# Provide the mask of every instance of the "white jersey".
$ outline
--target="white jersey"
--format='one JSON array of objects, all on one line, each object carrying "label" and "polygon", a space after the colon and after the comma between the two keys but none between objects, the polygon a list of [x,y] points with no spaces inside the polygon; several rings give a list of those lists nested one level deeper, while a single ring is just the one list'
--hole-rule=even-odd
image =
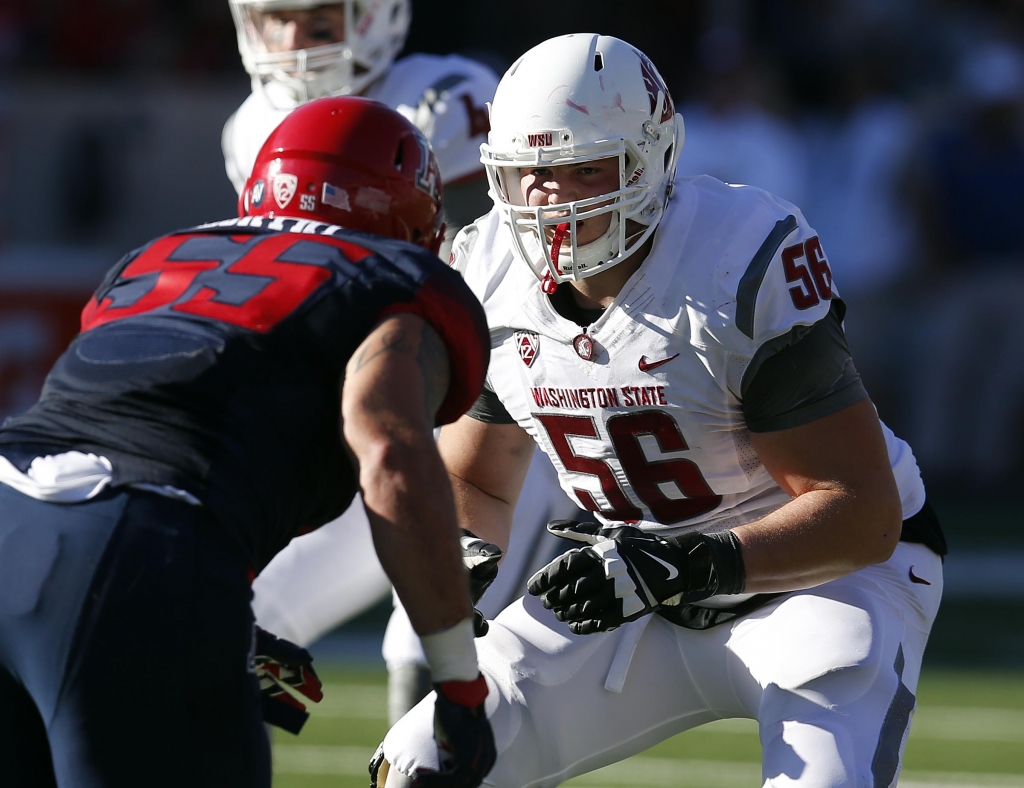
[{"label": "white jersey", "polygon": [[[773,347],[827,316],[834,291],[818,238],[795,207],[753,187],[730,187],[705,176],[680,179],[644,262],[582,341],[580,327],[556,314],[530,267],[513,257],[511,231],[495,211],[464,230],[456,241],[454,262],[485,306],[493,339],[488,383],[511,415],[550,455],[565,491],[609,521],[633,521],[647,530],[714,529],[755,518],[789,499],[770,477],[752,446],[741,408],[742,379],[763,346]],[[637,753],[690,728],[721,718],[757,718],[762,742],[762,782],[769,788],[833,788],[851,785],[896,786],[924,649],[942,595],[942,559],[923,544],[901,542],[888,560],[812,588],[780,595],[761,608],[702,631],[689,630],[652,614],[606,632],[577,636],[530,595],[501,611],[477,646],[480,668],[488,683],[487,713],[499,755],[486,783],[495,788],[549,788]],[[442,766],[434,735],[434,698],[430,695],[389,730],[381,751],[390,767],[385,788],[409,785],[408,775]],[[924,489],[909,447],[884,431],[906,518],[924,504]]]},{"label": "white jersey", "polygon": [[[719,530],[753,520],[790,500],[765,469],[752,445],[741,409],[741,381],[757,350],[827,316],[834,291],[819,239],[796,207],[755,187],[733,187],[707,176],[679,179],[647,259],[581,341],[581,327],[556,313],[531,269],[514,255],[510,230],[496,210],[461,231],[454,245],[453,262],[485,307],[493,341],[487,384],[511,415],[551,457],[564,491],[606,522],[630,522],[648,530],[674,532],[697,525],[700,530]],[[916,513],[924,503],[924,488],[910,448],[885,428],[886,439],[906,518]],[[587,361],[575,346],[592,342],[593,356]]]},{"label": "white jersey", "polygon": [[[413,54],[398,61],[366,91],[365,96],[395,109],[421,129],[431,145],[438,161],[443,183],[449,184],[482,171],[478,147],[486,138],[488,127],[486,104],[492,99],[498,78],[487,66],[456,55]],[[273,130],[298,104],[273,82],[260,91],[253,92],[227,121],[221,136],[227,174],[237,192],[241,193],[260,149]]]}]

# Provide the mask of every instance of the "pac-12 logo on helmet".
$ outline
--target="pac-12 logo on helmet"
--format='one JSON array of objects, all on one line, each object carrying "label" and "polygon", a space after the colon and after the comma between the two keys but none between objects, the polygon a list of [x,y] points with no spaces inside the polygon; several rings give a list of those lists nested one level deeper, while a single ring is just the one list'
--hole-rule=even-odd
[{"label": "pac-12 logo on helmet", "polygon": [[286,208],[294,196],[298,185],[298,179],[296,175],[287,173],[277,173],[273,179],[273,194],[276,202],[282,210]]}]

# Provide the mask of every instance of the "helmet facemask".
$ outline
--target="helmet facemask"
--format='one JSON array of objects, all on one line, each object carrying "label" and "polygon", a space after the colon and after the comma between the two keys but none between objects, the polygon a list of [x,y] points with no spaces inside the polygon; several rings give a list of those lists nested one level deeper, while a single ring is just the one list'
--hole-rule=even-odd
[{"label": "helmet facemask", "polygon": [[[682,141],[682,124],[660,77],[643,54],[619,40],[585,33],[555,38],[535,47],[512,66],[500,82],[491,111],[491,132],[481,151],[493,201],[511,230],[515,250],[544,282],[577,281],[596,274],[630,258],[650,239],[662,217],[672,188],[677,154]],[[528,207],[519,181],[523,170],[580,164],[614,158],[618,165],[618,184],[615,190],[565,203]],[[609,225],[600,238],[579,245],[579,223],[590,221],[610,213]]]},{"label": "helmet facemask", "polygon": [[[520,254],[530,262],[538,276],[558,282],[584,279],[623,261],[643,245],[653,233],[664,209],[665,199],[652,192],[645,174],[650,170],[647,155],[631,140],[614,140],[578,148],[535,148],[533,161],[498,162],[487,145],[483,146],[492,196],[503,211],[512,230],[513,241]],[[521,171],[534,167],[553,167],[568,164],[577,165],[614,157],[618,163],[618,190],[569,202],[532,207],[524,205],[519,180]],[[601,236],[583,245],[578,244],[578,223],[592,220],[611,213],[609,225]],[[571,132],[564,130],[561,135],[571,137]]]},{"label": "helmet facemask", "polygon": [[[230,0],[243,65],[252,78],[254,91],[261,91],[274,106],[287,109],[317,98],[330,95],[358,95],[387,70],[404,44],[410,20],[409,0],[345,0],[341,2],[323,2],[319,0]],[[315,9],[328,6],[344,14],[342,40],[299,49],[273,52],[274,14],[291,11],[315,13]]]}]

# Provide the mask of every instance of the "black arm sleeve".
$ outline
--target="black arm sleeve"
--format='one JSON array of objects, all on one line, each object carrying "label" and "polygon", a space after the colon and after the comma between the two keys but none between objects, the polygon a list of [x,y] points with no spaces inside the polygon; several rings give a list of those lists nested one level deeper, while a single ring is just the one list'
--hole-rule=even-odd
[{"label": "black arm sleeve", "polygon": [[485,386],[471,408],[467,411],[466,415],[475,419],[486,423],[503,424],[516,423],[500,401],[496,394]]},{"label": "black arm sleeve", "polygon": [[828,315],[813,326],[798,326],[788,334],[761,346],[750,363],[742,381],[742,410],[750,432],[771,432],[798,426],[838,411],[868,396],[852,360],[842,327],[845,305],[837,298],[833,303]]}]

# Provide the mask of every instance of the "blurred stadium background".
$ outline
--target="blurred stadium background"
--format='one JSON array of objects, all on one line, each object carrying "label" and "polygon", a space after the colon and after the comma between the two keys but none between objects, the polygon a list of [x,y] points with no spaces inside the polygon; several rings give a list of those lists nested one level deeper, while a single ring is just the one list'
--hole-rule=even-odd
[{"label": "blurred stadium background", "polygon": [[[650,0],[639,5],[605,0],[569,0],[547,7],[501,0],[413,0],[413,24],[406,51],[459,52],[487,62],[500,72],[531,45],[557,34],[585,30],[617,35],[644,50],[661,70],[688,125],[679,170],[762,186],[796,203],[819,231],[849,311],[846,330],[859,368],[884,420],[913,446],[950,541],[945,601],[926,657],[919,712],[909,744],[904,785],[1024,786],[1024,517],[1018,504],[1024,449],[1024,1],[1010,0]],[[0,15],[0,420],[34,402],[46,370],[76,330],[78,312],[104,271],[131,247],[169,230],[235,214],[235,197],[222,168],[221,125],[249,92],[226,0],[3,0]],[[383,670],[378,647],[389,606],[387,601],[317,645],[333,690],[302,738],[278,742],[280,786],[363,785],[365,761],[385,730]],[[757,742],[749,727],[730,723],[671,741],[639,760],[578,781],[579,785],[726,786],[757,783]]]}]

